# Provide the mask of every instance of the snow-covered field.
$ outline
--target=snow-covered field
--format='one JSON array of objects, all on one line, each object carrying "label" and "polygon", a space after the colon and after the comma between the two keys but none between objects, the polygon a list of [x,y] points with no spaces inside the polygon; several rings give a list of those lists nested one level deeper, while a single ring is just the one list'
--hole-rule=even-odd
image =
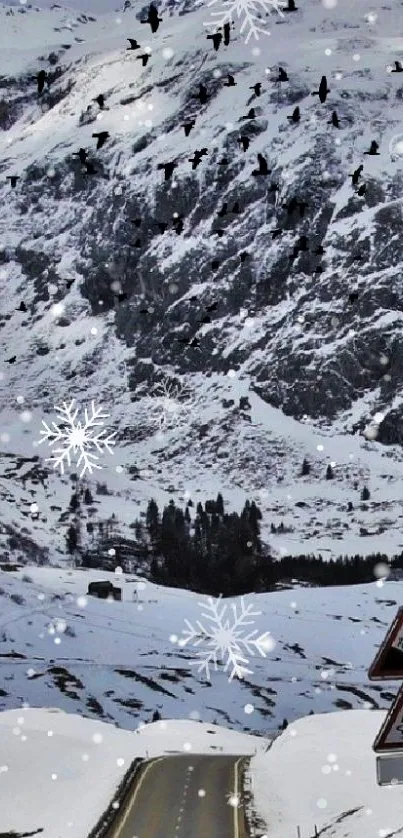
[{"label": "snow-covered field", "polygon": [[[246,596],[244,602],[260,613],[244,631],[270,632],[275,647],[263,657],[259,653],[248,655],[251,672],[242,682],[236,677],[230,682],[221,665],[210,670],[210,682],[193,664],[198,646],[180,645],[188,620],[196,629],[198,620],[209,629],[209,621],[202,616],[208,599],[190,592],[162,587],[140,580],[127,583],[126,601],[112,602],[86,597],[89,580],[108,579],[120,586],[123,576],[93,571],[67,571],[62,569],[30,567],[16,573],[0,572],[0,665],[2,677],[0,709],[20,708],[23,701],[34,707],[53,706],[129,728],[150,720],[156,708],[164,718],[194,718],[265,735],[274,733],[285,716],[290,720],[307,715],[312,708],[317,713],[354,708],[388,708],[397,685],[369,683],[366,672],[401,602],[401,582],[389,582],[338,588],[296,589],[281,592]],[[240,605],[240,600],[230,599],[226,616],[231,620],[230,604]],[[137,601],[130,601],[133,588],[138,587]]]},{"label": "snow-covered field", "polygon": [[299,825],[301,838],[313,838],[316,824],[318,833],[340,838],[368,838],[372,836],[380,838],[400,834],[403,828],[403,785],[379,787],[376,780],[376,758],[371,746],[385,717],[381,711],[356,710],[351,712],[317,715],[297,720],[275,741],[267,754],[260,754],[252,758],[250,772],[257,811],[266,824],[268,838],[296,838]]},{"label": "snow-covered field", "polygon": [[146,759],[172,753],[214,753],[219,747],[219,753],[236,754],[252,754],[267,747],[267,740],[188,720],[165,720],[132,730],[118,730],[110,724],[96,722],[53,708],[25,709],[0,712],[0,834],[15,831],[41,834],[42,838],[86,838],[112,800],[121,780],[136,757]]},{"label": "snow-covered field", "polygon": [[[398,79],[386,70],[402,52],[399,0],[373,10],[366,0],[341,1],[331,6],[306,0],[295,15],[270,16],[271,37],[245,45],[236,24],[228,49],[215,52],[202,25],[211,13],[207,5],[162,4],[163,23],[155,35],[139,23],[140,4],[118,13],[93,0],[93,16],[56,4],[44,10],[28,4],[0,5],[0,74],[11,102],[10,123],[0,132],[1,198],[8,210],[0,218],[4,264],[1,268],[0,472],[1,546],[10,551],[9,535],[18,536],[18,554],[33,558],[29,537],[54,563],[64,557],[71,485],[69,476],[51,472],[45,444],[37,447],[42,419],[55,420],[54,405],[76,398],[82,408],[93,398],[110,411],[109,427],[117,432],[117,447],[95,478],[108,483],[109,497],[94,496],[94,518],[116,513],[122,534],[131,535],[130,525],[152,496],[161,505],[173,497],[177,503],[204,501],[222,491],[229,509],[240,511],[247,497],[256,499],[263,513],[263,535],[275,553],[323,552],[323,556],[380,551],[390,554],[402,550],[402,461],[400,447],[390,448],[351,434],[354,423],[400,406],[399,382],[351,392],[352,405],[333,422],[291,418],[255,393],[276,383],[283,398],[292,387],[284,381],[283,360],[301,352],[299,367],[328,369],[347,350],[352,364],[362,365],[356,345],[362,332],[370,347],[375,323],[400,345],[400,304],[381,300],[370,316],[347,309],[345,294],[356,281],[368,296],[382,279],[383,264],[374,263],[387,246],[375,244],[374,219],[379,207],[399,210],[401,189],[394,181],[399,164],[390,160],[390,143],[402,131]],[[335,177],[325,238],[326,267],[319,280],[299,271],[283,282],[298,286],[267,305],[261,288],[264,271],[269,275],[280,245],[269,235],[278,222],[278,206],[268,206],[264,189],[252,193],[242,219],[232,219],[228,236],[251,254],[251,289],[230,285],[238,270],[229,262],[220,278],[201,268],[220,250],[211,231],[218,203],[256,189],[251,174],[259,152],[265,153],[281,186],[281,202],[300,182]],[[171,229],[150,239],[138,283],[125,280],[128,301],[105,313],[88,300],[89,245],[96,250],[96,268],[107,273],[103,290],[131,271],[132,250],[123,265],[118,261],[127,243],[130,216],[144,208],[151,229],[160,215],[171,215],[178,199],[194,189],[182,238]],[[151,376],[173,377],[191,390],[191,412],[184,423],[170,427],[160,440],[149,420],[151,388],[144,379],[144,366]],[[349,175],[375,135],[382,138],[379,156],[364,158],[369,185],[383,182],[370,207],[360,202],[345,219],[339,215],[353,196]],[[260,79],[263,94],[253,102],[259,113],[248,154],[239,150],[236,140],[252,86]],[[209,90],[218,87],[187,139],[181,126],[202,71]],[[170,350],[188,322],[197,322],[200,342],[207,341],[207,352],[170,357]],[[84,146],[101,162],[107,176],[77,185],[76,150]],[[343,265],[347,237],[370,243],[365,277]],[[322,115],[329,115],[311,94],[326,71],[331,91],[331,104],[340,114],[342,128],[335,132]],[[35,79],[38,68],[61,69],[49,90],[59,99],[49,107],[38,102]],[[158,161],[178,156],[178,190],[166,193]],[[224,152],[233,157],[230,183],[217,195],[218,160]],[[151,57],[145,69],[126,47],[128,36],[138,37]],[[192,173],[188,159],[197,146],[209,147],[213,159]],[[138,310],[146,304],[161,305],[159,319],[143,328]],[[213,321],[199,326],[206,304],[218,297],[224,307]],[[110,131],[110,142],[96,155],[92,132],[100,128]],[[292,126],[286,121],[296,100],[301,106],[304,126]],[[275,81],[280,64],[288,70],[291,85],[281,92]],[[297,231],[287,228],[283,240],[287,259]],[[399,289],[399,259],[386,278]],[[236,85],[231,91],[221,86],[227,72],[235,73]],[[102,111],[91,101],[103,90],[108,106]],[[239,397],[249,395],[251,411],[238,412]],[[303,457],[311,460],[311,475],[299,477]],[[91,104],[94,122],[82,123],[79,116]],[[283,522],[287,533],[271,535],[270,524]],[[307,378],[304,388],[315,399],[316,379]],[[365,508],[359,501],[364,484],[372,491]],[[138,387],[128,386],[140,365],[143,377]],[[340,372],[328,393],[332,396],[345,379]],[[150,265],[158,277],[144,292]],[[13,173],[21,176],[15,190],[5,178]],[[327,464],[333,463],[334,480],[324,480]],[[321,170],[305,171],[315,157]],[[189,276],[195,263],[204,277]],[[233,408],[223,409],[222,400],[234,400]],[[157,355],[162,341],[167,352]]]},{"label": "snow-covered field", "polygon": [[269,740],[190,720],[168,719],[129,730],[119,730],[109,724],[90,720],[53,708],[23,708],[0,713],[1,758],[0,763],[0,831],[37,831],[45,838],[85,838],[104,810],[113,800],[118,786],[133,759],[139,757],[146,759],[176,753],[199,754],[226,753],[252,755],[248,773],[253,799],[253,807],[260,823],[254,835],[275,837],[296,836],[298,825],[302,838],[313,836],[315,824],[319,834],[328,833],[334,838],[366,838],[370,835],[385,838],[401,831],[403,824],[403,786],[379,787],[376,782],[375,757],[371,745],[384,719],[384,711],[360,710],[322,714],[298,719],[268,748]]}]

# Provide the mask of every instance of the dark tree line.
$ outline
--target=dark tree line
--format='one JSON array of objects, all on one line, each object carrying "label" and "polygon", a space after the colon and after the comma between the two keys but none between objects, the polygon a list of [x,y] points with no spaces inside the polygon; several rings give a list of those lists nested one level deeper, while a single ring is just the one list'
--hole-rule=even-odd
[{"label": "dark tree line", "polygon": [[[379,553],[364,557],[359,555],[325,559],[320,555],[304,554],[274,558],[261,542],[260,531],[261,512],[254,501],[247,500],[241,512],[226,513],[222,495],[218,494],[216,500],[207,500],[204,505],[198,503],[195,510],[191,500],[183,510],[176,506],[172,499],[161,511],[154,499],[150,499],[145,516],[130,525],[135,534],[135,541],[130,541],[117,535],[119,528],[117,518],[112,529],[109,522],[99,522],[91,556],[79,549],[81,566],[113,569],[114,565],[135,560],[137,569],[152,581],[169,586],[185,588],[215,596],[222,594],[227,596],[274,590],[280,585],[302,582],[309,585],[330,586],[373,582],[377,578],[375,568],[381,563],[403,570],[403,553],[391,559]],[[71,548],[77,546],[71,534],[75,527],[71,524],[69,530]],[[112,557],[107,553],[111,545],[116,546]],[[276,531],[282,531],[281,524]]]},{"label": "dark tree line", "polygon": [[172,499],[161,514],[155,501],[151,500],[148,505],[145,525],[152,553],[152,559],[150,569],[153,580],[167,585],[186,587],[215,595],[220,593],[233,594],[246,592],[252,589],[258,575],[258,567],[262,560],[262,551],[259,522],[262,516],[255,502],[246,501],[241,513],[225,513],[222,495],[218,494],[217,499],[206,501],[205,505],[198,503],[192,523],[188,505],[184,511],[176,506]]}]

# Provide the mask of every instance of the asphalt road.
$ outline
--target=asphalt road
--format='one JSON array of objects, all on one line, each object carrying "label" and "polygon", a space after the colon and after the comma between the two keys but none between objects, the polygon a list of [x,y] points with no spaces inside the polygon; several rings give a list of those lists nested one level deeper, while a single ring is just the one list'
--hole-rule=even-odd
[{"label": "asphalt road", "polygon": [[240,792],[240,773],[242,757],[222,755],[216,756],[175,755],[150,761],[144,766],[125,807],[119,813],[110,833],[112,838],[246,838],[246,833],[242,807],[229,805],[229,796]]}]

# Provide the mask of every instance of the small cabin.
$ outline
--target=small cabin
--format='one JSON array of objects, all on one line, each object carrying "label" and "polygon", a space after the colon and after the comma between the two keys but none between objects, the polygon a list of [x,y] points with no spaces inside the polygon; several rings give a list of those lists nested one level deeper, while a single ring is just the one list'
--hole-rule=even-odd
[{"label": "small cabin", "polygon": [[116,600],[120,601],[122,598],[122,593],[121,588],[113,586],[113,584],[109,581],[97,581],[89,583],[88,588],[88,595],[104,599],[106,599],[111,596]]}]

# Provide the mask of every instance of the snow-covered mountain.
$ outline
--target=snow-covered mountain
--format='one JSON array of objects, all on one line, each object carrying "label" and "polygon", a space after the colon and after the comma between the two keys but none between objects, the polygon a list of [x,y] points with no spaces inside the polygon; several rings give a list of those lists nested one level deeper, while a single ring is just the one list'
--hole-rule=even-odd
[{"label": "snow-covered mountain", "polygon": [[[54,406],[76,399],[83,409],[92,399],[104,405],[118,444],[94,476],[106,482],[111,494],[99,499],[98,515],[116,513],[123,533],[150,498],[203,501],[221,490],[230,507],[239,511],[247,497],[256,499],[263,513],[264,535],[277,553],[320,550],[325,554],[401,551],[402,491],[401,421],[403,370],[401,347],[401,128],[403,87],[392,63],[402,57],[401,3],[298,1],[298,12],[267,18],[271,36],[245,42],[236,19],[228,45],[215,50],[204,23],[212,19],[208,4],[157,3],[163,21],[155,34],[142,22],[147,6],[133,1],[123,11],[86,13],[55,4],[46,10],[27,4],[0,7],[0,56],[1,198],[0,229],[1,459],[0,494],[3,549],[14,550],[60,558],[64,551],[65,512],[71,493],[70,475],[52,472],[45,443],[36,449],[42,421],[56,421]],[[153,417],[158,383],[187,387],[187,413],[182,394],[161,437]],[[330,91],[324,104],[312,95],[325,73]],[[88,174],[74,153],[84,147],[97,173]],[[353,189],[350,175],[363,163],[361,196]],[[264,155],[272,175],[256,177],[258,154]],[[178,166],[168,182],[157,165],[175,160]],[[289,533],[269,537],[270,523],[282,520]],[[188,159],[203,147],[209,151],[195,171]],[[41,69],[47,74],[44,92],[38,99],[36,77]],[[102,131],[110,135],[98,152],[93,134]],[[304,456],[312,463],[310,475],[299,477]],[[379,145],[379,156],[363,156],[374,139]],[[199,84],[207,87],[208,103],[199,104]],[[370,487],[370,501],[360,506],[362,486]],[[127,50],[128,37],[138,39],[141,50]],[[334,479],[324,481],[327,464],[332,463]],[[290,79],[277,84],[280,65]],[[287,119],[299,105],[300,123]],[[336,110],[340,128],[328,122]],[[235,86],[226,87],[227,74],[234,76]],[[92,100],[103,93],[105,108]],[[195,120],[188,137],[182,126]],[[180,342],[197,334],[196,345]],[[261,81],[261,96],[250,89]],[[150,56],[145,67],[138,54]],[[15,188],[7,178],[19,176]],[[300,236],[308,236],[306,252]]]},{"label": "snow-covered mountain", "polygon": [[[254,630],[257,638],[268,631],[273,642],[264,654],[243,647],[250,671],[241,681],[236,675],[229,681],[233,665],[224,670],[228,657],[218,654],[217,669],[211,664],[208,676],[191,661],[202,662],[211,650],[207,640],[197,647],[201,625],[213,635],[216,628],[206,598],[192,592],[160,587],[146,581],[104,572],[31,567],[25,571],[0,573],[0,660],[1,672],[0,711],[28,706],[53,707],[130,728],[149,721],[157,708],[163,718],[179,719],[190,718],[262,735],[274,734],[285,716],[290,722],[311,712],[324,713],[337,709],[388,709],[398,685],[368,682],[367,670],[400,605],[400,583],[389,582],[329,589],[301,589],[247,596],[243,605],[256,612],[251,625],[239,626],[242,638]],[[100,600],[86,595],[89,580],[108,579],[125,590],[123,602]],[[231,607],[234,603],[239,617],[241,600],[226,601],[225,619],[232,625]],[[189,623],[198,635],[183,645]],[[205,657],[197,657],[199,649]]]}]

